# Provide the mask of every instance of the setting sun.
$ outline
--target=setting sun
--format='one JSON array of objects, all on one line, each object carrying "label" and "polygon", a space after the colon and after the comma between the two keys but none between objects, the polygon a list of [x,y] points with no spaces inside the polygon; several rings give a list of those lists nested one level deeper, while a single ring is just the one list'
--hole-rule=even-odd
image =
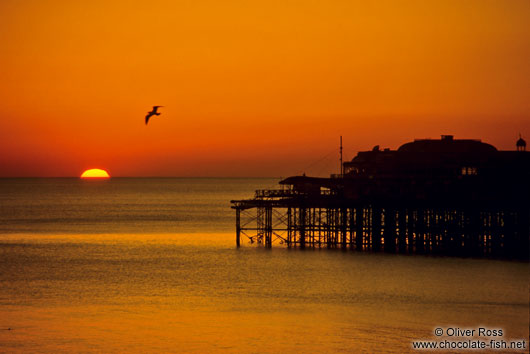
[{"label": "setting sun", "polygon": [[81,176],[81,178],[110,178],[110,176],[107,171],[100,169],[91,169],[84,171]]}]

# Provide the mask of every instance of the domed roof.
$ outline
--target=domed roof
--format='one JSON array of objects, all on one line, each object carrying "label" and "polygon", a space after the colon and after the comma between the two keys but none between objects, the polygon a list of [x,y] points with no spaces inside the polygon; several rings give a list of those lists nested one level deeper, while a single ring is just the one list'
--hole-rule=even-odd
[{"label": "domed roof", "polygon": [[416,140],[413,142],[407,143],[399,147],[397,151],[402,152],[434,153],[491,153],[497,151],[495,147],[489,144],[481,142],[480,140],[460,139],[455,139],[451,136],[442,136],[441,140],[429,139]]},{"label": "domed roof", "polygon": [[518,147],[526,147],[526,141],[521,137],[517,140],[516,145]]}]

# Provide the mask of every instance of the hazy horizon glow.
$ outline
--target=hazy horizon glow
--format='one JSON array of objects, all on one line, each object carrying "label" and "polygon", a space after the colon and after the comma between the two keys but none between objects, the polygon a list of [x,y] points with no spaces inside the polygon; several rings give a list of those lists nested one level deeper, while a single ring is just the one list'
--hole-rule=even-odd
[{"label": "hazy horizon glow", "polygon": [[[519,133],[530,141],[530,2],[522,0],[506,1],[351,1],[313,2],[283,1],[113,1],[72,2],[64,0],[22,1],[7,0],[0,2],[0,88],[2,128],[0,132],[0,176],[76,176],[90,166],[107,166],[115,176],[284,176],[298,173],[323,174],[338,171],[338,136],[344,136],[345,159],[351,159],[358,150],[369,150],[375,145],[393,148],[413,139],[452,134],[457,138],[478,138],[503,150],[513,150]],[[145,126],[143,117],[155,105],[164,105],[163,112]],[[325,164],[312,165],[324,156]]]}]

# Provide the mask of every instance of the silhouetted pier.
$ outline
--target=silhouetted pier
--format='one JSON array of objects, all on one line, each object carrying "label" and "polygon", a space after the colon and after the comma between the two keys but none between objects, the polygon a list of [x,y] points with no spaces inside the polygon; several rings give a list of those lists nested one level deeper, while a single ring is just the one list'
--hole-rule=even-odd
[{"label": "silhouetted pier", "polygon": [[372,151],[360,152],[352,161],[343,163],[343,173],[325,178],[294,176],[280,181],[280,189],[257,191],[252,199],[231,201],[236,213],[236,242],[239,247],[242,238],[269,247],[276,243],[292,247],[325,247],[371,251],[528,259],[530,231],[530,187],[530,157],[523,139],[518,140],[518,151],[499,151],[491,145],[475,140],[457,140],[450,136],[444,136],[439,140],[418,140],[402,145],[398,150],[380,149],[376,146]]}]

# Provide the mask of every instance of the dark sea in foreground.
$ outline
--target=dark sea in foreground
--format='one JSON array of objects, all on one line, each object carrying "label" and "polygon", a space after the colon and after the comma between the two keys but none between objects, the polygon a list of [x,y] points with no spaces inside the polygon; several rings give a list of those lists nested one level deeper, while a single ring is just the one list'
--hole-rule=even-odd
[{"label": "dark sea in foreground", "polygon": [[[276,187],[278,179],[184,178],[116,178],[101,181],[58,178],[54,179],[0,179],[0,353],[70,353],[74,352],[137,353],[206,353],[219,352],[268,353],[413,353],[412,342],[419,339],[436,340],[526,340],[526,349],[514,352],[528,352],[529,305],[528,262],[348,252],[323,249],[289,249],[276,245],[269,249],[245,243],[238,250],[235,246],[234,216],[229,200],[251,197],[255,189]],[[435,337],[434,331],[438,328],[485,329],[503,329],[503,337]]]}]

